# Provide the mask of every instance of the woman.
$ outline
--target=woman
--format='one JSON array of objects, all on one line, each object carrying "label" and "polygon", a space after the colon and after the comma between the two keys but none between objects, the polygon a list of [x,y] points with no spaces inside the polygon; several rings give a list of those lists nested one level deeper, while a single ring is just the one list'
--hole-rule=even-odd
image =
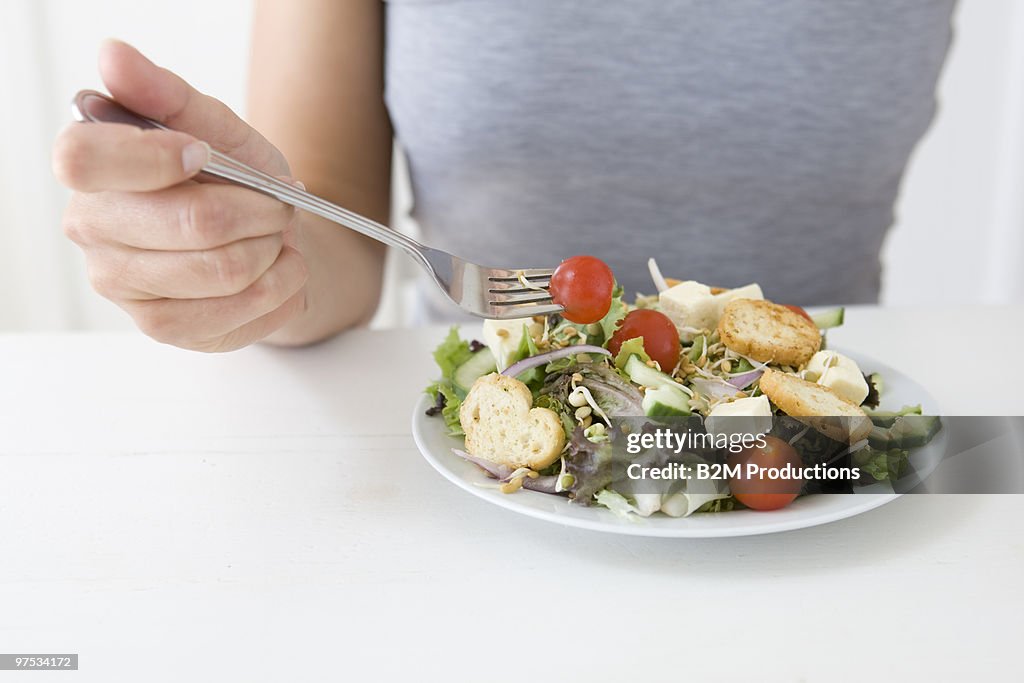
[{"label": "woman", "polygon": [[[638,0],[616,3],[534,0],[353,0],[346,2],[264,0],[256,6],[248,124],[123,43],[106,43],[100,51],[100,72],[111,94],[130,108],[183,132],[143,132],[116,125],[70,126],[58,139],[54,152],[57,177],[76,191],[66,214],[65,230],[86,252],[93,287],[129,312],[143,331],[163,342],[210,352],[235,349],[260,340],[293,345],[313,342],[369,320],[379,299],[384,248],[356,234],[239,187],[190,181],[208,155],[197,139],[376,220],[388,220],[391,142],[396,137],[409,157],[417,218],[428,242],[473,260],[498,265],[550,265],[574,253],[592,253],[608,261],[629,292],[646,288],[644,260],[655,254],[668,274],[730,287],[757,280],[777,300],[799,304],[876,301],[880,276],[879,253],[908,156],[933,117],[935,84],[950,40],[951,0],[898,0],[880,3],[797,0]],[[424,318],[451,315],[453,311],[423,286]]]}]

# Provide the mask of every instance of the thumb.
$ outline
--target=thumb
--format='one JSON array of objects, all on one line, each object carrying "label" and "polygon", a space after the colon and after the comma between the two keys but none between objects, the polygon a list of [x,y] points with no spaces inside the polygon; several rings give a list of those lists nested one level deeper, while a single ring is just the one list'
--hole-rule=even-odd
[{"label": "thumb", "polygon": [[65,128],[56,140],[53,149],[53,170],[58,180],[68,187],[81,192],[114,191],[149,191],[169,187],[193,177],[209,159],[209,149],[206,144],[181,131],[143,130],[130,125],[105,123],[85,125],[74,123]]},{"label": "thumb", "polygon": [[172,129],[184,132],[209,143],[211,147],[273,175],[289,175],[287,162],[276,148],[220,101],[198,91],[173,72],[157,66],[133,47],[123,42],[110,39],[101,44],[99,55],[99,69],[101,77],[112,96],[125,106]]}]

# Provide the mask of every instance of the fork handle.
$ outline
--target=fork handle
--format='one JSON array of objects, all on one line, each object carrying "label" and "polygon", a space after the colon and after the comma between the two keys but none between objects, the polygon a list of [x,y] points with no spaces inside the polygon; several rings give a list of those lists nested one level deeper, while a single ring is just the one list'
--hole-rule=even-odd
[{"label": "fork handle", "polygon": [[423,261],[422,251],[427,248],[414,240],[379,223],[283,181],[211,149],[210,160],[202,171],[271,196],[287,204],[320,216],[390,246],[402,249],[418,260]]},{"label": "fork handle", "polygon": [[[416,241],[377,222],[335,204],[234,159],[211,148],[209,161],[203,168],[203,172],[246,187],[273,197],[287,204],[320,216],[390,246],[402,249],[421,262],[426,261],[423,252],[428,248]],[[126,123],[145,129],[171,130],[162,124],[137,114],[102,93],[90,90],[83,90],[76,95],[72,104],[72,112],[78,121],[89,122]]]}]

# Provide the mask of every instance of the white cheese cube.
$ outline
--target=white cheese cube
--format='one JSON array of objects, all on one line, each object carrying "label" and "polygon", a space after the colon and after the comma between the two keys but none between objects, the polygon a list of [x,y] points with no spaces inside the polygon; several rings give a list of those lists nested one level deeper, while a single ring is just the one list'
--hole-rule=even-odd
[{"label": "white cheese cube", "polygon": [[[756,283],[714,294],[708,286],[695,281],[685,281],[659,294],[660,309],[680,328],[715,330],[726,304],[735,299],[763,299],[761,288]],[[681,331],[681,338],[685,341],[691,341],[695,333],[685,333]]]},{"label": "white cheese cube", "polygon": [[[695,281],[684,281],[660,293],[659,298],[660,310],[674,322],[678,328],[713,329],[717,326],[717,315],[715,300],[708,286]],[[685,341],[691,341],[694,335],[681,332],[681,338]]]},{"label": "white cheese cube", "polygon": [[823,350],[812,356],[803,374],[804,379],[820,384],[829,388],[839,396],[857,405],[861,404],[869,393],[869,387],[857,363],[851,359],[834,351]]},{"label": "white cheese cube", "polygon": [[746,299],[763,300],[764,298],[761,288],[756,282],[745,286],[728,290],[714,296],[717,310],[716,324],[717,326],[717,318],[720,318],[727,303],[737,299]]},{"label": "white cheese cube", "polygon": [[484,343],[490,351],[494,358],[499,372],[505,369],[510,363],[523,338],[524,324],[534,339],[540,337],[543,331],[543,325],[528,317],[515,319],[497,320],[488,319],[484,321],[482,335]]},{"label": "white cheese cube", "polygon": [[716,436],[720,434],[727,434],[731,440],[734,434],[755,436],[769,432],[772,427],[773,413],[769,400],[765,395],[754,397],[741,398],[728,403],[720,403],[713,408],[705,420],[705,428],[709,434]]}]

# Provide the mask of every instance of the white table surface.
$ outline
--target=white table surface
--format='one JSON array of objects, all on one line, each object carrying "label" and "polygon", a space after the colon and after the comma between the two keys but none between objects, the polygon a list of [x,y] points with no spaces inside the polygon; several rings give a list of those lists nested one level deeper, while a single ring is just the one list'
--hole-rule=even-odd
[{"label": "white table surface", "polygon": [[[515,515],[467,495],[434,473],[419,455],[408,432],[412,407],[434,370],[430,354],[444,330],[432,328],[413,331],[357,332],[303,351],[260,347],[213,357],[160,346],[138,335],[0,335],[0,540],[0,652],[80,653],[79,672],[0,673],[0,681],[338,680],[357,672],[372,680],[410,674],[409,680],[635,680],[649,672],[664,680],[980,680],[992,674],[1021,671],[1024,545],[1024,496],[909,496],[858,517],[811,529],[759,537],[699,540],[643,539],[569,529]],[[1019,349],[1024,333],[1024,307],[1004,309],[938,310],[851,309],[830,342],[873,355],[919,379],[950,414],[1024,414],[1019,358],[1005,357],[1006,383],[955,371],[949,349],[964,348],[975,334]]]}]

